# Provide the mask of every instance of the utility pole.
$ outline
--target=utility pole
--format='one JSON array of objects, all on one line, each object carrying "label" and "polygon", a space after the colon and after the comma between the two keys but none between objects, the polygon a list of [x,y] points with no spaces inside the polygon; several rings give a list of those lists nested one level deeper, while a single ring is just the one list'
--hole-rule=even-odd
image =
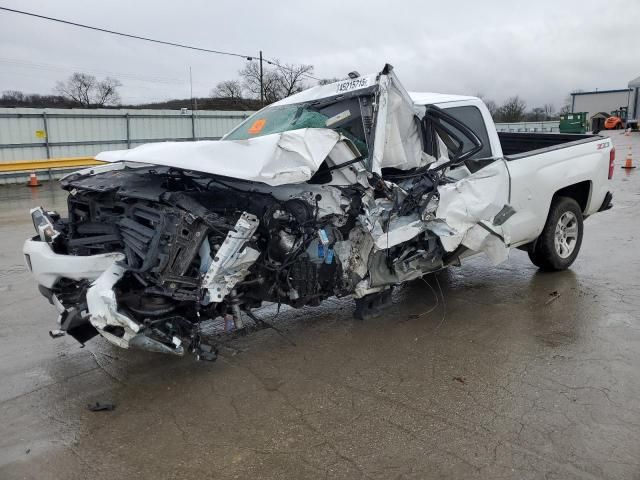
[{"label": "utility pole", "polygon": [[191,120],[192,134],[192,138],[195,142],[196,138],[195,114],[196,107],[197,109],[193,94],[192,70],[191,65],[189,67],[190,92],[191,106]]},{"label": "utility pole", "polygon": [[263,76],[263,55],[261,49],[259,53],[260,67],[260,94],[261,106],[264,106],[264,97]]}]

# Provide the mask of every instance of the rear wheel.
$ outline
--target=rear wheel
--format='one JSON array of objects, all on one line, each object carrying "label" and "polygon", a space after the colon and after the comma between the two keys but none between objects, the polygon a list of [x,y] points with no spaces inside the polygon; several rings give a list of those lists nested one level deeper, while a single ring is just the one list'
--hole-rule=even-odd
[{"label": "rear wheel", "polygon": [[583,220],[581,208],[574,199],[566,197],[558,197],[552,203],[547,220],[542,232],[536,241],[530,247],[528,251],[529,257],[534,265],[538,266],[541,270],[554,271],[567,269],[575,260],[579,252],[583,236]]}]

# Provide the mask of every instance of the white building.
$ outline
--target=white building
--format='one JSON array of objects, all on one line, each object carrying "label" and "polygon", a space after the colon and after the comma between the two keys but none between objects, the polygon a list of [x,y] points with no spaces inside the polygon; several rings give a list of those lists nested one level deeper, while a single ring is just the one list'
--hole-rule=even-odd
[{"label": "white building", "polygon": [[[589,119],[594,115],[600,112],[609,113],[613,111],[618,110],[622,107],[626,108],[631,106],[632,94],[632,88],[621,89],[581,92],[572,93],[571,112],[588,112],[587,118]],[[629,110],[631,114],[631,108]]]},{"label": "white building", "polygon": [[631,91],[630,97],[628,121],[628,125],[632,127],[637,130],[640,119],[640,76],[629,82],[628,86]]}]

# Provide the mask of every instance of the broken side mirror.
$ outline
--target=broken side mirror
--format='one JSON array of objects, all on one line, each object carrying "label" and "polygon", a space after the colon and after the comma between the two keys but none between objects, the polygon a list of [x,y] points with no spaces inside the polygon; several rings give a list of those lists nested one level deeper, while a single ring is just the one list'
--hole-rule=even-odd
[{"label": "broken side mirror", "polygon": [[483,144],[479,138],[471,129],[454,117],[442,109],[432,105],[427,105],[422,122],[423,133],[425,141],[425,149],[426,153],[437,157],[438,137],[442,140],[452,156],[451,160],[445,164],[441,165],[440,169],[455,165],[459,165],[482,150]]}]

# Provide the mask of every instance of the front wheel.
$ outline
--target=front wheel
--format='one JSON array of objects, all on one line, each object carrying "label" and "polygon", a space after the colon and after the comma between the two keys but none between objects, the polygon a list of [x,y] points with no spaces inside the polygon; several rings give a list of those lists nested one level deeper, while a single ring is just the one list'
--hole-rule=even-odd
[{"label": "front wheel", "polygon": [[583,235],[583,216],[579,205],[574,199],[566,197],[558,197],[552,203],[546,223],[541,234],[528,250],[529,257],[533,264],[543,270],[552,271],[565,270],[575,261],[581,246]]}]

